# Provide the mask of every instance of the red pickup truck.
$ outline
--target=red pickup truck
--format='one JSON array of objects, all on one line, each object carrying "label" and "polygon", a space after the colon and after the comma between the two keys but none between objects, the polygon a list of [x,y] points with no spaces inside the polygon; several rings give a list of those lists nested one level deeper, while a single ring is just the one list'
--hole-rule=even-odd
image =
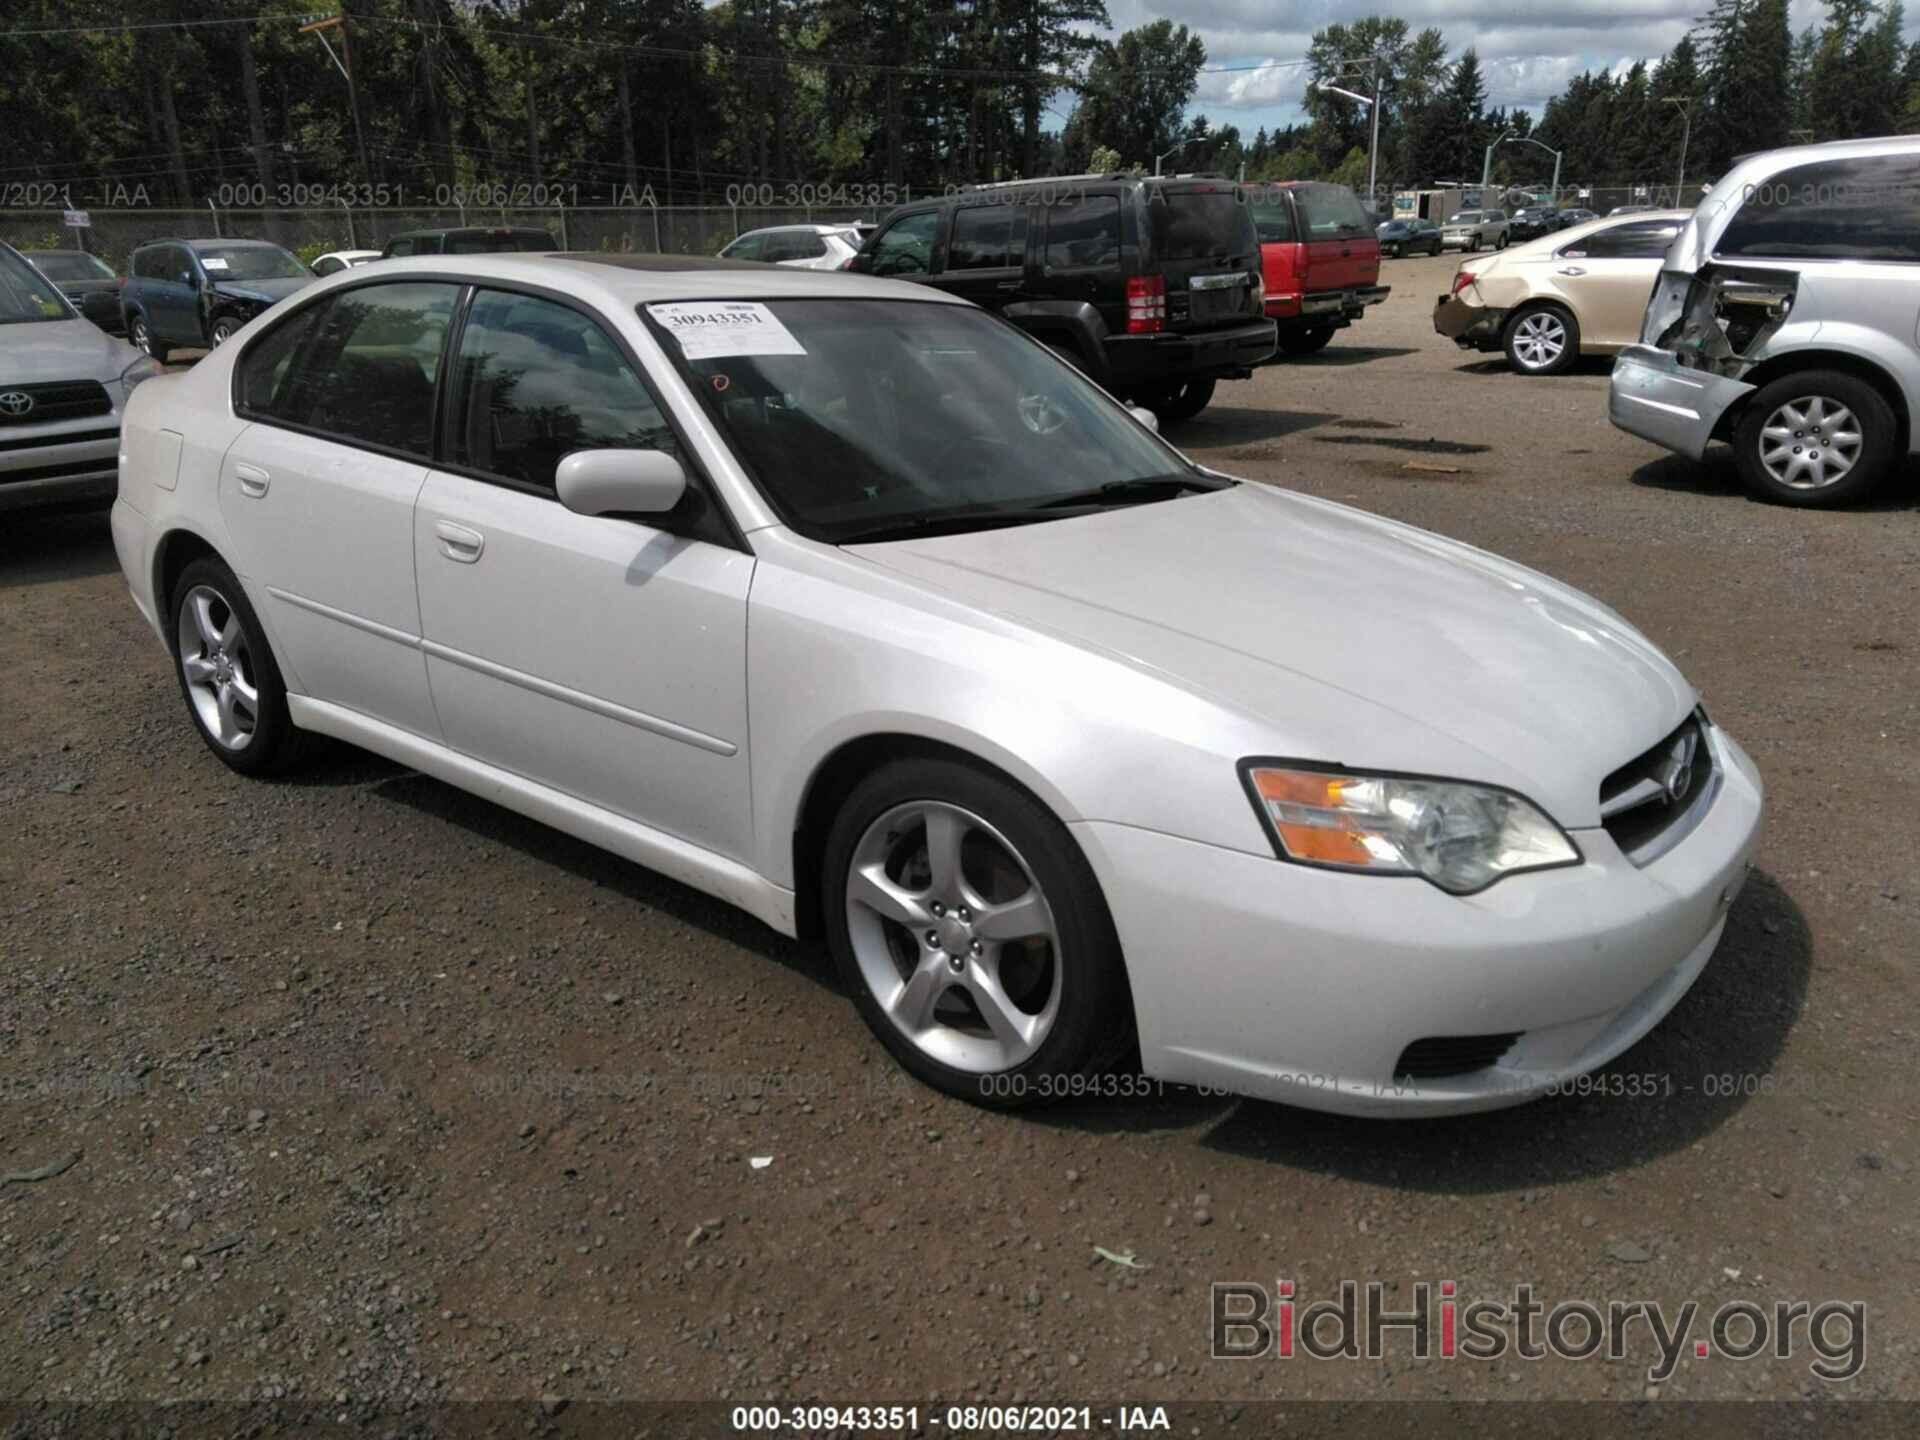
[{"label": "red pickup truck", "polygon": [[1380,248],[1374,227],[1350,187],[1318,182],[1270,182],[1248,187],[1261,249],[1266,315],[1277,321],[1279,348],[1288,355],[1307,355],[1324,348],[1338,328],[1344,328],[1387,297],[1390,288],[1379,284]]}]

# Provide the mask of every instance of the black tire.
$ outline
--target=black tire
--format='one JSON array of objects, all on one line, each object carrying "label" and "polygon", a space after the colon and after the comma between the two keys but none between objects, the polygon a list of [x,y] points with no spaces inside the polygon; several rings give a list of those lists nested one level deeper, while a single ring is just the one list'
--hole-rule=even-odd
[{"label": "black tire", "polygon": [[1319,352],[1329,344],[1335,332],[1333,327],[1284,329],[1279,336],[1280,349],[1289,356],[1305,356]]},{"label": "black tire", "polygon": [[1212,400],[1217,382],[1213,377],[1187,381],[1141,393],[1139,403],[1152,411],[1162,426],[1184,422],[1198,416]]},{"label": "black tire", "polygon": [[[1044,1104],[1076,1089],[1072,1080],[1105,1072],[1133,1043],[1132,1005],[1117,935],[1094,874],[1066,828],[1033,796],[980,767],[945,758],[909,758],[884,764],[861,782],[843,804],[827,835],[821,901],[829,948],[856,1007],[882,1044],[906,1070],[937,1090],[990,1108],[1011,1109]],[[1019,1064],[996,1070],[962,1068],[936,1057],[893,1021],[872,988],[855,947],[848,895],[856,853],[870,830],[903,807],[928,803],[958,807],[987,823],[1010,843],[1042,892],[1060,945],[1049,953],[1059,981],[1052,1019],[1032,1054]],[[919,962],[919,940],[891,919],[862,938],[871,964],[875,934],[884,934],[908,967]],[[956,979],[937,1004],[954,1003],[953,990],[966,988]],[[912,849],[910,825],[901,844]]]},{"label": "black tire", "polygon": [[153,335],[150,324],[144,315],[136,311],[128,316],[128,336],[130,343],[161,364],[165,364],[170,353],[170,347],[158,341]]},{"label": "black tire", "polygon": [[[1562,374],[1572,367],[1579,355],[1580,332],[1577,320],[1570,312],[1557,305],[1533,304],[1521,307],[1509,318],[1502,336],[1503,346],[1511,368],[1517,373],[1532,376],[1546,376]],[[1556,335],[1559,349],[1549,354],[1548,348]]]},{"label": "black tire", "polygon": [[[1899,427],[1895,413],[1881,392],[1870,383],[1844,372],[1815,369],[1795,372],[1775,379],[1747,399],[1733,432],[1736,460],[1743,482],[1755,495],[1784,504],[1805,508],[1827,508],[1853,503],[1867,496],[1891,472]],[[1796,401],[1819,399],[1825,412],[1820,425],[1808,426],[1812,434],[1782,437],[1791,455],[1802,451],[1790,442],[1803,438],[1830,444],[1831,429],[1822,428],[1831,417],[1834,402],[1851,412],[1860,439],[1850,468],[1837,479],[1816,486],[1791,484],[1771,472],[1766,461],[1768,423],[1781,408],[1792,406],[1811,417]]]},{"label": "black tire", "polygon": [[[309,737],[291,721],[284,682],[257,616],[232,571],[221,561],[208,557],[194,561],[184,568],[168,600],[169,642],[174,655],[176,677],[191,720],[206,746],[234,771],[250,777],[281,773],[298,763],[306,751]],[[182,641],[183,626],[199,630],[194,617],[184,613],[196,595],[210,592],[216,600],[210,615],[215,627],[224,630],[229,619],[238,624],[238,640],[223,649],[228,672],[251,684],[255,697],[245,741],[237,745],[222,740],[206,718],[199,690],[212,690],[214,685],[189,679],[188,665],[206,656],[190,654]]]},{"label": "black tire", "polygon": [[1496,251],[1504,251],[1508,246],[1510,238],[1508,232],[1502,231],[1498,236],[1495,243],[1495,247]]},{"label": "black tire", "polygon": [[1476,231],[1469,239],[1466,247],[1469,253],[1477,253],[1481,247],[1481,240],[1479,235]]},{"label": "black tire", "polygon": [[1391,245],[1386,249],[1386,254],[1391,258],[1399,258],[1403,252],[1401,247],[1397,245]]},{"label": "black tire", "polygon": [[209,348],[217,348],[233,335],[243,325],[243,321],[233,315],[221,315],[214,318],[208,332]]}]

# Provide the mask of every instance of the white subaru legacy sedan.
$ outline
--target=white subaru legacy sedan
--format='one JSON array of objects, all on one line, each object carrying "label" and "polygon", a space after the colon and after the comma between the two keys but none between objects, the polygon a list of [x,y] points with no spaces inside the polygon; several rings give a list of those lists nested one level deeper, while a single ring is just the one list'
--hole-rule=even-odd
[{"label": "white subaru legacy sedan", "polygon": [[935,1087],[991,1105],[1109,1092],[1144,1075],[1350,1113],[1435,1114],[1511,1104],[1605,1063],[1666,1015],[1709,962],[1755,845],[1763,801],[1755,767],[1663,654],[1609,608],[1538,573],[1401,524],[1199,468],[1045,346],[971,305],[906,282],[676,257],[495,255],[388,261],[321,281],[268,312],[193,369],[139,387],[126,417],[113,536],[134,600],[172,655],[187,715],[215,756],[247,776],[285,768],[311,733],[338,736],[740,905],[781,933],[824,938],[863,1017],[903,1066]]}]

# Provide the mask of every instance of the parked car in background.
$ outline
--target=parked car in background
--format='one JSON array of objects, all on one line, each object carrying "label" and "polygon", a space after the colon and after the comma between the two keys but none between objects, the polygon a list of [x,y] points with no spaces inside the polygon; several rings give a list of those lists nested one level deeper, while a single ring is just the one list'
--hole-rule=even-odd
[{"label": "parked car in background", "polygon": [[348,249],[324,253],[317,257],[310,267],[316,277],[323,278],[349,268],[360,266],[382,258],[383,252],[379,250],[361,249]]},{"label": "parked car in background", "polygon": [[1611,355],[1638,338],[1641,316],[1663,256],[1687,216],[1684,211],[1598,220],[1459,266],[1450,294],[1439,297],[1434,312],[1435,330],[1465,349],[1505,352],[1514,370],[1527,375],[1555,375],[1569,369],[1580,355]]},{"label": "parked car in background", "polygon": [[1591,209],[1577,207],[1563,210],[1559,214],[1561,228],[1570,228],[1601,217]]},{"label": "parked car in background", "polygon": [[1542,205],[1528,205],[1513,211],[1510,229],[1510,241],[1515,244],[1521,244],[1559,230],[1564,224],[1560,211],[1553,207]]},{"label": "parked car in background", "polygon": [[1367,308],[1385,301],[1391,288],[1379,284],[1381,244],[1355,193],[1347,186],[1317,182],[1278,182],[1251,188],[1266,295],[1265,313],[1277,322],[1279,347],[1286,355],[1312,354],[1329,343],[1334,333],[1364,315]]},{"label": "parked car in background", "polygon": [[[1556,1091],[1629,1049],[1679,1003],[1713,958],[1757,843],[1764,799],[1756,767],[1661,650],[1601,602],[1482,550],[1276,485],[1239,483],[1192,463],[1074,367],[937,287],[667,256],[491,256],[392,262],[327,280],[195,368],[134,392],[111,531],[126,585],[176,675],[185,719],[218,762],[247,777],[285,769],[315,733],[356,744],[722,898],[787,936],[819,938],[877,1041],[921,1082],[969,1102],[1002,1107],[1093,1094],[1123,1056],[1146,1076],[1348,1113],[1431,1115],[1497,1108]],[[1232,242],[1228,216],[1208,202],[1168,252]],[[1073,208],[1069,244],[1099,239],[1105,218]]]},{"label": "parked car in background", "polygon": [[1436,222],[1418,217],[1389,219],[1376,227],[1376,235],[1384,255],[1395,257],[1423,251],[1430,255],[1438,255],[1442,248],[1440,227]]},{"label": "parked car in background", "polygon": [[1151,409],[1163,424],[1189,420],[1209,404],[1219,381],[1246,378],[1276,351],[1275,325],[1265,314],[1259,242],[1244,188],[1221,179],[1107,174],[1057,177],[977,188],[892,211],[852,264],[853,271],[924,283],[988,308],[1055,350],[1116,395]]},{"label": "parked car in background", "polygon": [[32,250],[20,252],[35,268],[52,281],[86,318],[110,333],[123,335],[125,328],[119,293],[125,281],[102,258],[87,251],[75,250]]},{"label": "parked car in background", "polygon": [[721,258],[785,265],[795,268],[833,270],[846,269],[860,249],[864,238],[854,225],[803,224],[762,228],[742,233],[719,252]]},{"label": "parked car in background", "polygon": [[1691,213],[1667,251],[1635,338],[1615,364],[1608,409],[1614,425],[1696,460],[1712,440],[1729,440],[1742,479],[1755,494],[1790,505],[1821,508],[1860,500],[1920,449],[1920,349],[1916,348],[1915,316],[1920,313],[1920,138],[1910,136],[1775,149],[1735,163]]},{"label": "parked car in background", "polygon": [[1654,212],[1659,208],[1649,204],[1628,204],[1614,207],[1608,211],[1608,218],[1619,216]]},{"label": "parked car in background", "polygon": [[212,348],[219,345],[258,314],[315,279],[312,271],[288,250],[266,241],[215,238],[156,240],[135,249],[120,297],[128,334],[134,345],[163,363],[174,348]]},{"label": "parked car in background", "polygon": [[39,506],[111,500],[115,492],[122,410],[131,391],[158,368],[151,361],[82,316],[51,280],[11,247],[0,242],[0,513]]},{"label": "parked car in background", "polygon": [[1441,226],[1441,242],[1443,248],[1477,252],[1483,249],[1504,250],[1509,242],[1511,225],[1505,210],[1496,208],[1486,209],[1464,209],[1455,213]]},{"label": "parked car in background", "polygon": [[467,254],[513,252],[551,252],[560,248],[554,237],[545,229],[525,227],[454,227],[403,232],[390,238],[381,252],[383,258],[438,254]]}]

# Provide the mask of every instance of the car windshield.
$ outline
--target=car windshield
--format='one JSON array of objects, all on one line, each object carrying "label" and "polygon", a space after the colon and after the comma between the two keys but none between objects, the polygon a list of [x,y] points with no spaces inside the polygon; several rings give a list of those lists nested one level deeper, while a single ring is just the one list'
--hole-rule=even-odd
[{"label": "car windshield", "polygon": [[1476,210],[1467,210],[1456,213],[1449,223],[1464,224],[1472,224],[1479,223],[1484,217],[1483,212]]},{"label": "car windshield", "polygon": [[1149,207],[1152,218],[1155,255],[1162,261],[1204,260],[1252,253],[1258,244],[1247,205],[1233,188],[1222,188],[1201,190],[1163,190]]},{"label": "car windshield", "polygon": [[786,520],[804,534],[833,543],[1060,518],[1085,507],[1160,497],[1129,489],[1165,479],[1169,493],[1215,485],[1127,415],[1118,403],[1076,370],[1004,322],[971,307],[938,302],[835,299],[701,302],[644,305],[643,312],[739,457]]},{"label": "car windshield", "polygon": [[311,279],[311,272],[297,257],[277,246],[265,244],[227,246],[199,245],[194,248],[209,277],[214,280]]},{"label": "car windshield", "polygon": [[98,258],[90,254],[75,252],[48,252],[32,255],[32,262],[40,272],[55,281],[90,281],[115,278],[114,271]]},{"label": "car windshield", "polygon": [[72,317],[68,305],[49,280],[13,252],[0,248],[0,324],[64,320]]}]

